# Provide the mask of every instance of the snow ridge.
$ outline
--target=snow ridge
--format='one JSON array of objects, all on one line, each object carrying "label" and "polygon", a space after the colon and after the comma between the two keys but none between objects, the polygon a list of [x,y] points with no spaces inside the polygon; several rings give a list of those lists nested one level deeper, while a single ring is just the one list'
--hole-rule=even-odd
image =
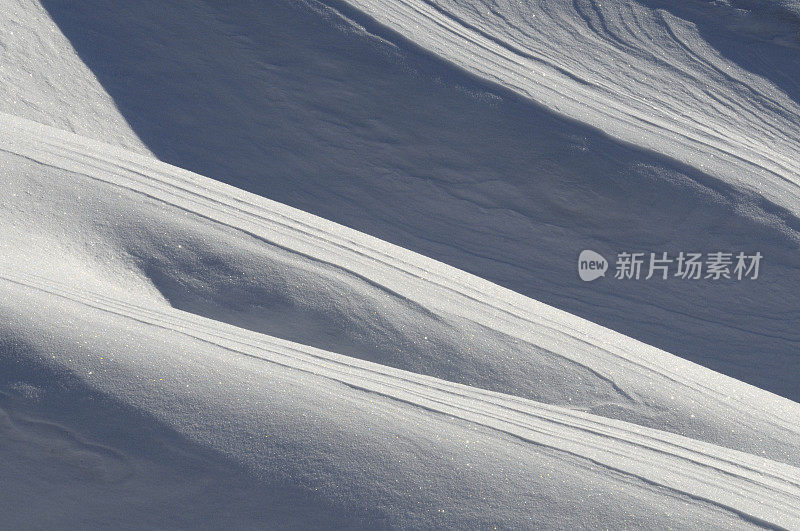
[{"label": "snow ridge", "polygon": [[[792,398],[798,313],[792,299],[800,234],[800,85],[794,79],[798,3],[778,0],[763,10],[748,0],[726,2],[434,0],[311,0],[217,6],[208,2],[72,5],[58,1],[8,0],[0,22],[0,325],[0,527],[61,527],[572,528],[800,528],[800,404],[493,283],[525,272],[518,284],[601,308],[647,337],[691,334],[671,342],[738,375],[766,353],[761,376]],[[709,241],[674,235],[684,218],[688,227],[736,245],[764,245],[771,269],[762,284],[726,285],[677,302],[693,288],[652,284],[627,291],[605,283],[592,293],[559,270],[575,246],[655,246]],[[352,209],[360,226],[421,243],[422,254],[316,215]],[[695,307],[703,293],[732,308],[728,316]],[[472,116],[498,135],[487,142],[464,130]],[[206,176],[155,159],[155,152],[214,171]],[[309,212],[272,200],[273,185],[287,198],[298,191]],[[480,262],[477,276],[427,256],[428,251],[454,263]],[[531,157],[518,153],[533,132],[544,145]],[[206,86],[196,81],[223,65],[225,72]],[[645,204],[627,218],[616,211],[634,201]],[[636,230],[627,226],[638,215],[656,219]],[[125,83],[144,80],[148,90],[126,90]],[[393,93],[403,105],[388,110],[385,98]],[[479,147],[474,158],[460,158],[472,143]],[[431,63],[417,72],[408,59]],[[542,169],[519,172],[531,161]]]},{"label": "snow ridge", "polygon": [[[549,1],[545,2],[459,2],[448,0],[396,0],[389,2],[366,0],[346,0],[348,4],[420,46],[481,77],[504,86],[551,109],[597,127],[618,138],[698,167],[729,183],[754,190],[797,215],[799,202],[798,181],[800,166],[797,161],[800,106],[769,80],[744,70],[709,45],[692,22],[676,17],[666,9],[653,9],[644,2]],[[709,19],[716,14],[704,12]]]}]

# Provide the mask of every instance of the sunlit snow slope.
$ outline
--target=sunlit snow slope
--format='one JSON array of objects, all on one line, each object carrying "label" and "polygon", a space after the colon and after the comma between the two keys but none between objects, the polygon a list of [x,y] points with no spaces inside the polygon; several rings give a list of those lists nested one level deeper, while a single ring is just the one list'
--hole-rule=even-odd
[{"label": "sunlit snow slope", "polygon": [[[798,136],[796,8],[788,2],[757,11],[746,3],[568,2],[400,1],[81,2],[0,0],[0,466],[0,528],[698,528],[800,528],[800,427],[797,287],[800,281],[796,147]],[[760,250],[767,260],[760,280],[749,282],[582,283],[575,275],[576,254],[585,247],[601,251]]]}]

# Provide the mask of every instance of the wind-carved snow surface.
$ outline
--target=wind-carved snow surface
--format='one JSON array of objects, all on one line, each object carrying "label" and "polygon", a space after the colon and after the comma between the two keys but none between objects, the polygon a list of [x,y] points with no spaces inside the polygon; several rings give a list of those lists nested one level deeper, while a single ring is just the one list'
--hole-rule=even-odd
[{"label": "wind-carved snow surface", "polygon": [[[68,393],[51,381],[73,380],[68,392],[99,397],[91,436],[105,440],[102,401],[112,400],[159,423],[152,437],[179,437],[239,466],[272,489],[288,482],[325,515],[344,525],[413,526],[487,524],[522,526],[542,524],[589,525],[612,521],[620,525],[795,525],[800,521],[799,450],[800,405],[713,372],[400,248],[150,159],[4,115],[3,188],[12,192],[3,209],[3,226],[34,234],[38,226],[70,242],[57,259],[47,258],[49,250],[13,243],[3,249],[4,372],[6,401],[36,403]],[[284,341],[171,308],[158,290],[208,293],[221,281],[232,298],[217,311],[234,312],[245,292],[272,306],[276,321],[293,319],[297,341],[354,345],[365,360]],[[117,489],[138,491],[165,470],[113,474],[113,461],[87,465]],[[77,502],[74,493],[37,516],[14,505],[7,512],[44,522]],[[142,459],[140,446],[130,455],[109,448],[100,453],[127,462]],[[7,429],[18,439],[22,424],[8,414]],[[13,447],[4,449],[8,462],[25,461]],[[70,522],[84,524],[97,517],[76,512]],[[43,477],[14,477],[29,488]],[[57,429],[72,433],[67,414]],[[282,510],[292,512],[291,501],[279,500]],[[64,209],[67,197],[82,208]],[[117,522],[124,517],[112,512],[103,516]]]},{"label": "wind-carved snow surface", "polygon": [[[569,2],[497,5],[465,2],[451,8],[465,22],[474,6],[473,25],[497,41],[488,50],[531,47],[522,57],[503,51],[509,65],[481,60],[474,69],[468,61],[488,53],[463,35],[475,30],[446,33],[414,10],[430,11],[435,4],[380,3],[377,13],[359,11],[343,3],[240,0],[234,3],[181,3],[48,0],[42,3],[147,147],[162,160],[345,225],[422,254],[795,401],[799,400],[800,313],[792,293],[800,283],[800,231],[793,185],[762,169],[753,148],[795,164],[796,103],[800,97],[800,53],[786,43],[795,20],[776,8],[775,12],[700,2],[574,4]],[[606,281],[583,283],[575,273],[577,255],[589,248],[612,260],[617,252],[760,252],[765,256],[761,278],[756,282]],[[166,292],[175,307],[291,340],[291,322],[280,329],[255,307],[241,307],[239,314],[204,313],[209,304]],[[665,21],[688,32],[691,46],[705,52],[696,58],[670,36]],[[713,142],[725,142],[732,157],[706,143],[709,128],[729,132]],[[572,76],[592,81],[587,85],[540,64],[537,53]],[[403,12],[383,26],[372,20],[398,10]],[[402,29],[419,23],[419,39]],[[521,63],[547,75],[531,76]],[[514,22],[514,29],[488,8]],[[752,191],[763,184],[765,197]]]},{"label": "wind-carved snow surface", "polygon": [[[754,189],[797,214],[798,198],[800,105],[769,80],[746,71],[712,47],[694,21],[678,18],[668,10],[669,2],[601,2],[592,0],[531,2],[478,0],[470,3],[451,0],[345,0],[376,19],[420,45],[466,69],[505,86],[562,113],[599,128],[619,138],[702,168],[718,178]],[[691,12],[700,24],[729,11],[710,2],[679,2],[682,10]],[[800,22],[797,12],[787,11],[787,25],[796,45]]]},{"label": "wind-carved snow surface", "polygon": [[[421,254],[278,202],[271,193],[417,244],[460,265],[471,255],[488,278],[541,283],[542,294],[563,291],[561,302],[587,294],[559,275],[557,263],[585,246],[707,244],[702,235],[681,237],[668,222],[716,236],[718,245],[757,245],[771,261],[764,282],[716,288],[664,286],[590,296],[583,301],[617,317],[635,315],[630,329],[665,342],[668,333],[705,364],[748,373],[794,398],[798,315],[792,295],[798,273],[794,143],[798,126],[791,81],[768,80],[726,63],[699,32],[716,16],[721,28],[769,46],[794,50],[792,4],[754,15],[742,1],[720,6],[687,2],[677,9],[630,3],[483,4],[390,2],[296,8],[285,3],[85,4],[44,3],[92,72],[59,53],[50,58],[68,63],[13,81],[46,42],[70,52],[37,5],[18,1],[3,22],[29,20],[31,41],[2,37],[6,92],[35,90],[53,105],[27,105],[15,95],[0,112],[0,465],[0,527],[571,528],[800,528],[800,404],[689,361]],[[410,42],[524,96],[639,146],[629,146],[503,93],[483,92],[435,61],[415,71]],[[58,70],[71,71],[71,87],[105,87],[113,96],[77,90],[92,109],[64,100]],[[114,53],[119,30],[138,32],[141,39],[106,65],[86,50]],[[148,151],[209,169],[218,181],[157,160]],[[739,315],[708,320],[711,309],[691,308],[707,297],[710,304],[735,306]],[[543,162],[535,176],[508,173],[532,160]],[[540,135],[530,160],[518,132]],[[571,248],[531,260],[531,250],[547,253],[559,243]],[[350,168],[360,172],[354,180],[328,173]],[[442,111],[433,117],[396,102]],[[173,27],[150,41],[152,27]],[[388,76],[377,90],[365,82]],[[376,27],[367,15],[400,33]],[[157,68],[164,54],[178,58]],[[254,189],[254,195],[219,180]],[[516,240],[511,229],[530,230]],[[714,353],[697,347],[719,343]]]}]

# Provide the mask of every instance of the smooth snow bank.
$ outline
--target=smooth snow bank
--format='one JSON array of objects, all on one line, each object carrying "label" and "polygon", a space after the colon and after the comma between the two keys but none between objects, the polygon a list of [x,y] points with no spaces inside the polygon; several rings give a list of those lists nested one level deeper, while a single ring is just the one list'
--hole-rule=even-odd
[{"label": "smooth snow bank", "polygon": [[[2,163],[4,238],[41,234],[62,247],[13,244],[3,249],[2,288],[4,429],[18,440],[32,437],[26,425],[51,426],[68,441],[79,441],[80,460],[61,462],[53,474],[73,474],[89,492],[101,482],[119,496],[133,490],[137,505],[123,513],[98,503],[104,522],[127,518],[153,503],[146,486],[174,470],[152,450],[167,446],[191,464],[183,471],[201,484],[227,461],[242,467],[241,476],[262,486],[243,496],[270,496],[282,522],[310,525],[308,518],[338,526],[417,527],[495,525],[511,528],[553,524],[568,526],[797,526],[800,520],[798,404],[718,374],[445,265],[327,221],[148,158],[3,114]],[[80,502],[81,487],[44,505],[46,476],[26,476],[25,470],[41,453],[17,444],[0,449],[15,473],[1,480],[31,493],[35,513],[15,512],[22,521],[49,521]],[[164,294],[206,303],[205,314],[240,315],[268,332],[276,326],[292,343],[172,308]],[[122,443],[116,434],[127,424],[147,427],[138,439]],[[70,511],[71,524],[81,525],[99,516]],[[79,404],[79,419],[59,405],[66,397]],[[229,290],[230,300],[208,296],[220,282]],[[245,292],[260,311],[240,307]],[[253,521],[277,523],[260,512]],[[146,520],[161,525],[158,514],[149,513]],[[301,343],[329,346],[322,351]]]},{"label": "smooth snow bank", "polygon": [[[3,126],[11,134],[0,140],[1,149],[11,154],[5,165],[5,188],[15,191],[7,199],[4,226],[12,228],[4,255],[5,268],[68,284],[82,285],[140,306],[166,306],[176,299],[184,306],[202,308],[202,313],[293,341],[456,382],[641,423],[798,465],[798,404],[718,374],[445,265],[336,224],[150,159],[3,115]],[[20,244],[13,236],[43,232],[69,245],[70,254],[58,253],[63,261],[53,260],[49,248]],[[81,208],[64,208],[69,200]]]},{"label": "smooth snow bank", "polygon": [[118,111],[114,102],[88,67],[82,62],[68,40],[52,20],[45,9],[36,0],[1,0],[0,5],[0,112],[9,113],[92,138],[112,143],[140,153],[150,153]]},{"label": "smooth snow bank", "polygon": [[[71,464],[79,480],[63,484],[70,494],[46,501],[38,488],[53,473],[30,477],[24,464],[43,459],[35,447],[22,454],[4,445],[0,454],[17,472],[3,488],[32,490],[26,506],[10,506],[13,519],[28,525],[60,516],[59,525],[130,523],[141,518],[135,509],[118,510],[129,489],[141,497],[142,486],[165,474],[139,465],[140,461],[158,461],[146,448],[150,438],[173,438],[172,451],[180,455],[197,446],[218,454],[177,473],[206,479],[223,459],[243,466],[262,484],[238,495],[261,500],[271,489],[284,489],[294,496],[273,495],[268,514],[258,514],[250,524],[392,527],[472,526],[531,527],[551,526],[690,527],[796,526],[800,521],[800,469],[655,430],[420,376],[262,336],[178,311],[145,309],[39,278],[4,278],[2,313],[13,325],[5,332],[4,379],[15,376],[15,362],[27,364],[35,375],[25,384],[29,394],[58,400],[64,380],[78,380],[71,390],[79,403],[96,396],[88,434],[79,432],[84,456],[76,463],[57,461],[62,468]],[[129,423],[127,415],[152,418],[133,455],[108,444],[112,428]],[[83,484],[102,483],[116,498],[87,515],[94,501],[69,514],[63,511],[79,501]],[[113,417],[101,408],[110,398],[132,408],[135,413]],[[150,512],[140,520],[161,526],[172,518]],[[43,308],[39,313],[10,308],[8,302]],[[41,383],[48,371],[57,374],[53,381]],[[58,421],[69,426],[73,413]],[[247,514],[232,519],[245,525]]]},{"label": "smooth snow bank", "polygon": [[[793,296],[800,284],[800,211],[788,179],[773,188],[752,151],[795,164],[800,67],[798,50],[727,30],[719,9],[706,2],[518,2],[374,3],[378,18],[403,9],[383,26],[341,2],[258,1],[165,3],[157,0],[133,2],[44,0],[45,7],[149,149],[166,162],[298,208],[412,250],[733,377],[798,401],[800,312]],[[582,282],[575,273],[577,255],[590,248],[612,260],[617,252],[760,252],[765,256],[761,278],[755,282],[613,281]],[[199,299],[164,275],[160,289],[175,307],[281,337],[298,337],[292,319],[272,322],[256,307],[266,295],[247,298],[251,287],[235,279],[253,274],[241,265],[202,279],[207,297]],[[445,7],[498,40],[481,56],[512,44],[533,58],[502,52],[510,65],[479,60],[485,79],[471,65],[469,31],[448,33],[422,14]],[[370,330],[358,345],[318,319],[328,338],[316,333],[321,348],[367,354],[373,349]],[[751,189],[762,185],[783,198],[781,209]],[[568,73],[558,76],[542,65],[528,72],[540,55]],[[708,134],[729,145],[730,157],[704,143]],[[242,301],[234,312],[217,310],[231,299],[231,288]],[[676,137],[674,128],[691,131],[694,136]],[[571,102],[572,107],[544,98],[543,94]],[[283,295],[268,297],[272,305],[282,305]],[[646,125],[630,116],[661,121]],[[391,348],[375,358],[396,356]],[[665,156],[685,144],[686,152]]]}]

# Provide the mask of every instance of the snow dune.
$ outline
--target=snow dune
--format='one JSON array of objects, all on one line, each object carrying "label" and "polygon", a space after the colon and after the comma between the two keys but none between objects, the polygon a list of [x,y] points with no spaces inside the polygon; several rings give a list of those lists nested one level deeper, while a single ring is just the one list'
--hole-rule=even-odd
[{"label": "snow dune", "polygon": [[[53,249],[13,244],[3,249],[5,380],[44,394],[64,392],[15,378],[15,364],[76,379],[83,393],[104,397],[157,420],[166,429],[243,467],[272,486],[288,480],[322,507],[391,525],[453,525],[481,522],[523,527],[582,502],[582,509],[572,516],[576,525],[590,525],[592,513],[635,525],[664,525],[665,520],[728,525],[732,522],[788,526],[798,522],[797,446],[800,406],[423,257],[337,225],[142,156],[19,119],[3,116],[4,188],[13,191],[4,208],[3,226],[31,235],[59,227],[60,240],[69,242],[56,259],[46,257]],[[206,277],[210,266],[233,277],[228,304],[206,299],[206,313],[236,312],[240,292],[271,294],[275,321],[285,311],[296,324],[292,343],[175,309],[159,294],[167,285],[201,301],[212,284]],[[324,338],[323,325],[346,336],[327,340],[360,345],[386,366],[301,345]],[[443,514],[421,507],[417,483],[432,473]],[[481,493],[465,490],[458,478],[472,467]],[[558,471],[562,479],[549,487],[538,467]],[[459,454],[471,439],[478,448],[453,461],[441,457]],[[387,455],[410,466],[385,469]],[[148,479],[134,474],[124,480],[132,486]],[[386,446],[388,429],[402,449]],[[64,209],[63,201],[80,201],[81,209]],[[443,422],[445,435],[431,436]],[[623,484],[629,493],[616,497]]]},{"label": "snow dune", "polygon": [[[572,3],[386,3],[254,2],[122,3],[94,0],[78,4],[49,0],[42,3],[145,144],[160,159],[392,242],[792,400],[799,401],[800,312],[792,294],[800,282],[800,225],[795,191],[799,57],[794,48],[730,28],[754,18],[773,21],[759,9],[744,14],[689,1],[667,6],[634,2]],[[766,272],[758,282],[581,282],[575,274],[575,259],[582,249],[594,249],[611,259],[617,252],[761,251]],[[203,306],[173,297],[172,303],[203,314]],[[258,330],[259,322],[208,315]]]},{"label": "snow dune", "polygon": [[[387,1],[118,3],[6,0],[0,20],[0,439],[0,527],[588,528],[800,528],[800,427],[797,287],[800,276],[797,187],[798,87],[789,73],[798,71],[795,4],[780,1],[761,11],[745,3],[582,2]],[[575,278],[575,258],[583,247],[609,253],[624,250],[760,250],[768,261],[759,283],[584,283]]]},{"label": "snow dune", "polygon": [[[755,190],[797,214],[799,161],[798,124],[800,105],[768,79],[744,70],[713,47],[715,37],[704,38],[698,26],[730,13],[725,3],[681,2],[671,10],[667,2],[600,2],[589,0],[574,2],[550,1],[538,3],[506,1],[398,0],[392,1],[350,0],[346,2],[422,46],[470,71],[625,140],[709,171],[712,175]],[[795,37],[786,44],[799,45],[800,18],[788,8],[786,15],[787,36]],[[756,38],[769,31],[763,27]],[[680,18],[671,11],[676,11],[687,18]],[[796,93],[797,80],[790,89]],[[753,10],[757,18],[762,8]]]}]

